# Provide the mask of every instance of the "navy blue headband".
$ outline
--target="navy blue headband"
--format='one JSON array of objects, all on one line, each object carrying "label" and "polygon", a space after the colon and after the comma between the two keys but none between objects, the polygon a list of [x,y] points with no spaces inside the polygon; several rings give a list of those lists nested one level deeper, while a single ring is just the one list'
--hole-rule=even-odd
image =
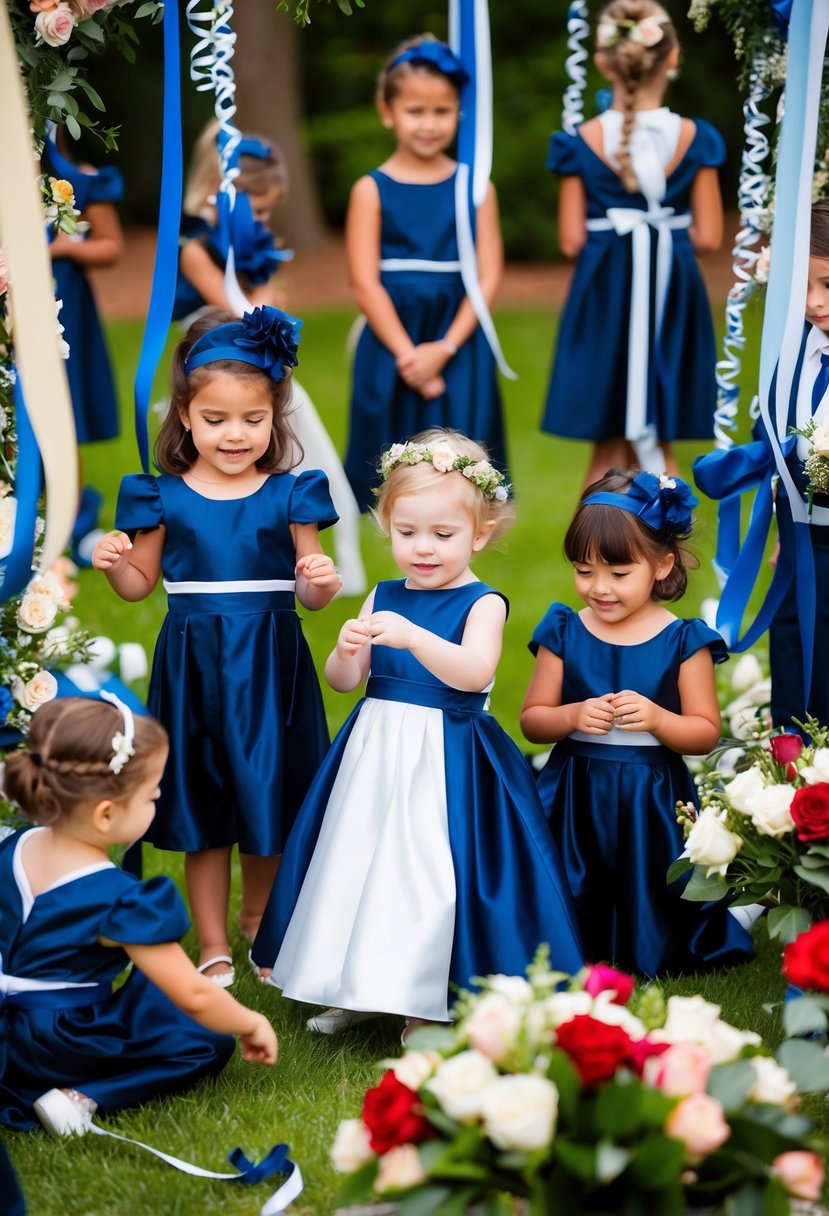
[{"label": "navy blue headband", "polygon": [[405,63],[418,64],[428,64],[436,69],[452,81],[459,89],[469,81],[469,75],[459,59],[447,44],[435,41],[427,41],[405,50],[390,62],[386,70],[387,74]]},{"label": "navy blue headband", "polygon": [[633,480],[626,493],[598,492],[583,499],[580,506],[595,505],[609,505],[633,514],[654,531],[680,537],[689,535],[693,521],[692,510],[699,501],[692,493],[688,484],[679,478],[674,478],[664,474],[658,477],[650,472],[642,472]]},{"label": "navy blue headband", "polygon": [[223,324],[201,336],[193,346],[184,362],[184,372],[189,375],[193,370],[210,363],[226,360],[241,361],[259,368],[276,381],[283,379],[285,367],[297,367],[297,347],[303,322],[271,306],[262,306],[244,314],[243,319]]}]

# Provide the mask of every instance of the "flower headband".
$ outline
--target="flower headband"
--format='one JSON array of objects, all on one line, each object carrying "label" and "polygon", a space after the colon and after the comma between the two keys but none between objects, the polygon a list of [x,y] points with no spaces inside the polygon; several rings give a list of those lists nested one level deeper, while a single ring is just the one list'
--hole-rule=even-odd
[{"label": "flower headband", "polygon": [[113,705],[122,715],[124,722],[123,731],[116,732],[111,741],[113,755],[109,762],[109,769],[118,776],[128,760],[136,753],[133,744],[135,733],[135,724],[132,710],[116,695],[105,690],[100,690],[100,698]]},{"label": "flower headband", "polygon": [[226,360],[241,361],[259,368],[276,381],[283,379],[284,367],[297,367],[297,348],[303,322],[271,306],[260,306],[245,314],[242,319],[223,324],[201,336],[192,347],[184,362],[184,372],[188,375],[197,368],[210,363]]},{"label": "flower headband", "polygon": [[674,537],[688,536],[692,526],[692,510],[699,502],[685,481],[663,474],[658,477],[650,472],[642,472],[634,480],[625,493],[599,492],[583,499],[580,506],[595,505],[609,505],[631,513],[656,532],[663,532]]},{"label": "flower headband", "polygon": [[626,37],[631,41],[650,49],[662,41],[664,34],[662,23],[654,16],[643,18],[637,22],[623,19],[617,22],[607,18],[601,21],[597,28],[597,48],[603,50],[614,49],[621,39]]},{"label": "flower headband", "polygon": [[430,65],[451,80],[459,89],[469,81],[470,77],[460,60],[447,44],[430,40],[407,49],[393,59],[385,70],[387,74],[405,63]]},{"label": "flower headband", "polygon": [[503,474],[496,469],[486,460],[480,460],[461,454],[447,445],[430,446],[418,443],[394,444],[382,454],[378,471],[383,481],[387,480],[394,467],[398,465],[415,465],[422,462],[430,463],[436,471],[443,473],[458,471],[483,492],[484,497],[505,502],[509,496],[510,487]]}]

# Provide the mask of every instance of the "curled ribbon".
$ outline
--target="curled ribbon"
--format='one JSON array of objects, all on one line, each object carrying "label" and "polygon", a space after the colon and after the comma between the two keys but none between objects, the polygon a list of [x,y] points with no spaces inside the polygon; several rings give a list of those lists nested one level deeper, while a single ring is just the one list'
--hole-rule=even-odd
[{"label": "curled ribbon", "polygon": [[585,64],[588,58],[584,43],[589,34],[588,10],[584,0],[572,0],[568,8],[567,21],[568,40],[567,46],[570,53],[564,62],[569,82],[564,91],[562,111],[562,129],[571,136],[584,119],[583,107],[587,76]]}]

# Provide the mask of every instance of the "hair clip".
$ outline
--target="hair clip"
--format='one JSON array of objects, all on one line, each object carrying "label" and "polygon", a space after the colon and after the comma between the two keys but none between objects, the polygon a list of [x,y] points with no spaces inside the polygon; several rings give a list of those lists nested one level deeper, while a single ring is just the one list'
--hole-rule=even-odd
[{"label": "hair clip", "polygon": [[100,690],[101,699],[113,705],[122,715],[124,722],[124,728],[122,732],[116,732],[112,739],[111,744],[114,753],[109,762],[109,769],[118,776],[128,760],[136,753],[133,744],[135,733],[135,725],[133,712],[118,696],[105,690]]}]

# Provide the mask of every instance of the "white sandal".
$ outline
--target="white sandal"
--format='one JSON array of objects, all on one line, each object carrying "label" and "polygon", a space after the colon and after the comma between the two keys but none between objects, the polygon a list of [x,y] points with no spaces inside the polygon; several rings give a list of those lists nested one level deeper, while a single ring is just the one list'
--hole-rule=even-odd
[{"label": "white sandal", "polygon": [[354,1025],[383,1016],[380,1012],[368,1011],[354,1011],[333,1007],[327,1009],[323,1012],[307,1019],[306,1025],[308,1029],[317,1033],[328,1035],[344,1032]]},{"label": "white sandal", "polygon": [[56,1136],[84,1135],[89,1131],[93,1115],[97,1107],[97,1103],[74,1090],[66,1091],[54,1088],[41,1095],[33,1104],[33,1109],[39,1121],[47,1133]]},{"label": "white sandal", "polygon": [[235,981],[235,971],[233,967],[233,960],[231,956],[227,955],[219,955],[212,958],[197,966],[196,970],[201,974],[205,974],[208,969],[213,966],[220,963],[226,963],[230,965],[230,970],[206,977],[218,986],[225,989],[231,987]]}]

